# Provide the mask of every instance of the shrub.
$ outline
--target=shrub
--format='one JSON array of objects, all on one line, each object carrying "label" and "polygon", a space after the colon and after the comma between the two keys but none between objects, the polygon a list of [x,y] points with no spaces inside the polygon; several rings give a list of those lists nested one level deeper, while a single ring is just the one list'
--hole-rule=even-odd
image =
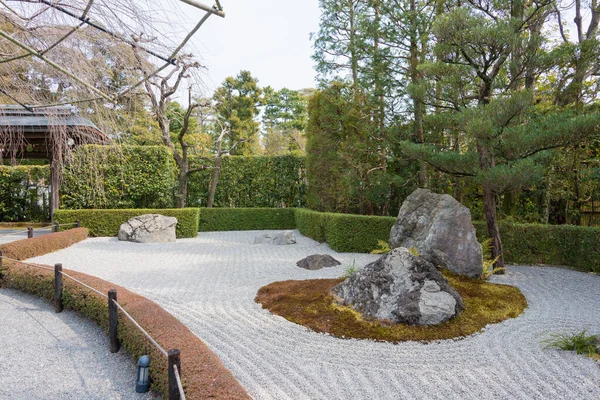
[{"label": "shrub", "polygon": [[88,229],[84,228],[76,228],[61,232],[37,237],[29,239],[24,239],[0,245],[4,256],[17,260],[23,260],[43,255],[50,252],[66,248],[80,241],[85,240],[88,236]]},{"label": "shrub", "polygon": [[[519,224],[500,222],[499,228],[503,244],[505,261],[512,263],[535,264],[545,264],[569,266],[580,270],[600,272],[600,228],[595,228],[564,225]],[[485,222],[475,222],[478,238],[483,241],[487,238]]]},{"label": "shrub", "polygon": [[191,238],[197,236],[198,228],[198,208],[185,208],[183,209],[104,209],[82,210],[56,210],[55,215],[55,221],[61,223],[72,223],[79,221],[81,225],[89,229],[90,236],[117,236],[119,231],[120,225],[126,222],[130,218],[144,214],[158,214],[175,217],[178,221],[176,232],[178,238]]},{"label": "shrub", "polygon": [[389,239],[391,229],[396,219],[392,217],[366,216],[360,215],[329,213],[324,213],[303,209],[296,209],[296,226],[302,234],[320,242],[326,241],[333,250],[341,252],[351,252],[368,253],[378,247],[378,240],[385,240]]},{"label": "shrub", "polygon": [[284,229],[291,229],[295,228],[294,209],[286,208],[201,208],[199,214],[199,231],[251,230]]}]

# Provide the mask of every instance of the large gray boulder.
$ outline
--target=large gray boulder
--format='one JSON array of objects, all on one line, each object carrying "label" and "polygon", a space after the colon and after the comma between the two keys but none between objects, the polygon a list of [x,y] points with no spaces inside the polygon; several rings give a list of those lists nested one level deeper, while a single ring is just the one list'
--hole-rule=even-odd
[{"label": "large gray boulder", "polygon": [[292,244],[296,244],[296,239],[295,235],[293,231],[284,231],[282,232],[266,233],[255,237],[254,244],[284,245]]},{"label": "large gray boulder", "polygon": [[296,264],[298,267],[310,270],[319,270],[323,268],[327,268],[337,266],[342,264],[337,260],[331,256],[326,254],[314,254],[307,257],[303,259],[298,261]]},{"label": "large gray boulder", "polygon": [[176,242],[176,227],[178,222],[176,218],[172,217],[168,217],[158,214],[144,214],[130,219],[125,223],[121,225],[118,235],[118,239],[122,241],[128,241],[142,243]]},{"label": "large gray boulder", "polygon": [[332,293],[339,304],[350,306],[358,311],[367,319],[377,319],[389,322],[416,325],[433,325],[447,321],[459,313],[464,309],[462,298],[435,267],[423,258],[413,255],[405,248],[396,248],[376,261],[369,264],[332,289]]},{"label": "large gray boulder", "polygon": [[425,189],[416,189],[405,201],[402,205],[397,220],[391,229],[389,245],[393,249],[399,247],[416,248],[421,256],[438,267],[446,268],[453,272],[470,277],[476,277],[481,276],[483,261],[481,244],[477,240],[475,228],[472,223],[469,209],[462,205],[451,196],[437,194]]}]

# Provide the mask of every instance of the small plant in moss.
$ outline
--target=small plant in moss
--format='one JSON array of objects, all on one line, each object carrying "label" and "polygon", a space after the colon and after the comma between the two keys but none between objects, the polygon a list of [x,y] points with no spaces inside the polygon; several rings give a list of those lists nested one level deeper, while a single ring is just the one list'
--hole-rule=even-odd
[{"label": "small plant in moss", "polygon": [[391,251],[390,245],[386,241],[378,239],[378,247],[371,251],[371,254],[384,254],[390,251]]},{"label": "small plant in moss", "polygon": [[552,334],[549,338],[544,340],[545,348],[558,349],[568,351],[574,351],[578,354],[581,354],[593,357],[598,357],[598,351],[599,339],[594,335],[589,334],[584,330],[579,332],[558,334]]},{"label": "small plant in moss", "polygon": [[351,265],[345,270],[345,275],[342,277],[348,277],[353,274],[358,270],[355,263],[355,259],[354,259]]},{"label": "small plant in moss", "polygon": [[506,270],[502,267],[494,267],[495,262],[496,263],[500,256],[492,258],[492,248],[491,244],[493,240],[489,238],[481,243],[482,248],[483,260],[483,264],[482,273],[479,279],[486,280],[498,272]]}]

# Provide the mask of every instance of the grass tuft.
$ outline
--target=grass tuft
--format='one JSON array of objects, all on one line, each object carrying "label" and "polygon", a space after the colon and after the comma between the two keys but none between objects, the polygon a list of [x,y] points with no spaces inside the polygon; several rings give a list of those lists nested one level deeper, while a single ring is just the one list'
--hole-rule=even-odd
[{"label": "grass tuft", "polygon": [[577,354],[583,354],[589,356],[595,356],[598,351],[598,338],[594,335],[587,334],[587,331],[584,331],[572,333],[553,334],[547,339],[543,341],[547,348],[558,349],[568,351],[576,351]]}]

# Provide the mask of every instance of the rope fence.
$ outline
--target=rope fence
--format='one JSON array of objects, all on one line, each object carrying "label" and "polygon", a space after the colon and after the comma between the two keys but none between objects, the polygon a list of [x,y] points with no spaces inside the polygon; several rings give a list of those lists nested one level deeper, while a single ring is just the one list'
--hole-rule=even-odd
[{"label": "rope fence", "polygon": [[[180,373],[181,368],[180,361],[180,352],[178,349],[166,350],[131,316],[117,300],[117,293],[116,289],[112,289],[106,294],[62,271],[62,264],[58,263],[52,268],[37,264],[29,263],[4,256],[1,248],[0,251],[0,268],[5,260],[36,268],[49,271],[54,271],[54,300],[55,312],[59,313],[63,311],[63,276],[101,296],[108,299],[109,335],[109,346],[112,353],[118,352],[120,348],[120,343],[117,336],[118,318],[118,310],[131,321],[134,325],[144,336],[168,360],[169,388],[169,400],[181,399],[185,400],[185,394],[183,390]],[[79,222],[65,225],[75,225],[79,228]],[[56,224],[51,227],[56,230],[59,224]]]}]

